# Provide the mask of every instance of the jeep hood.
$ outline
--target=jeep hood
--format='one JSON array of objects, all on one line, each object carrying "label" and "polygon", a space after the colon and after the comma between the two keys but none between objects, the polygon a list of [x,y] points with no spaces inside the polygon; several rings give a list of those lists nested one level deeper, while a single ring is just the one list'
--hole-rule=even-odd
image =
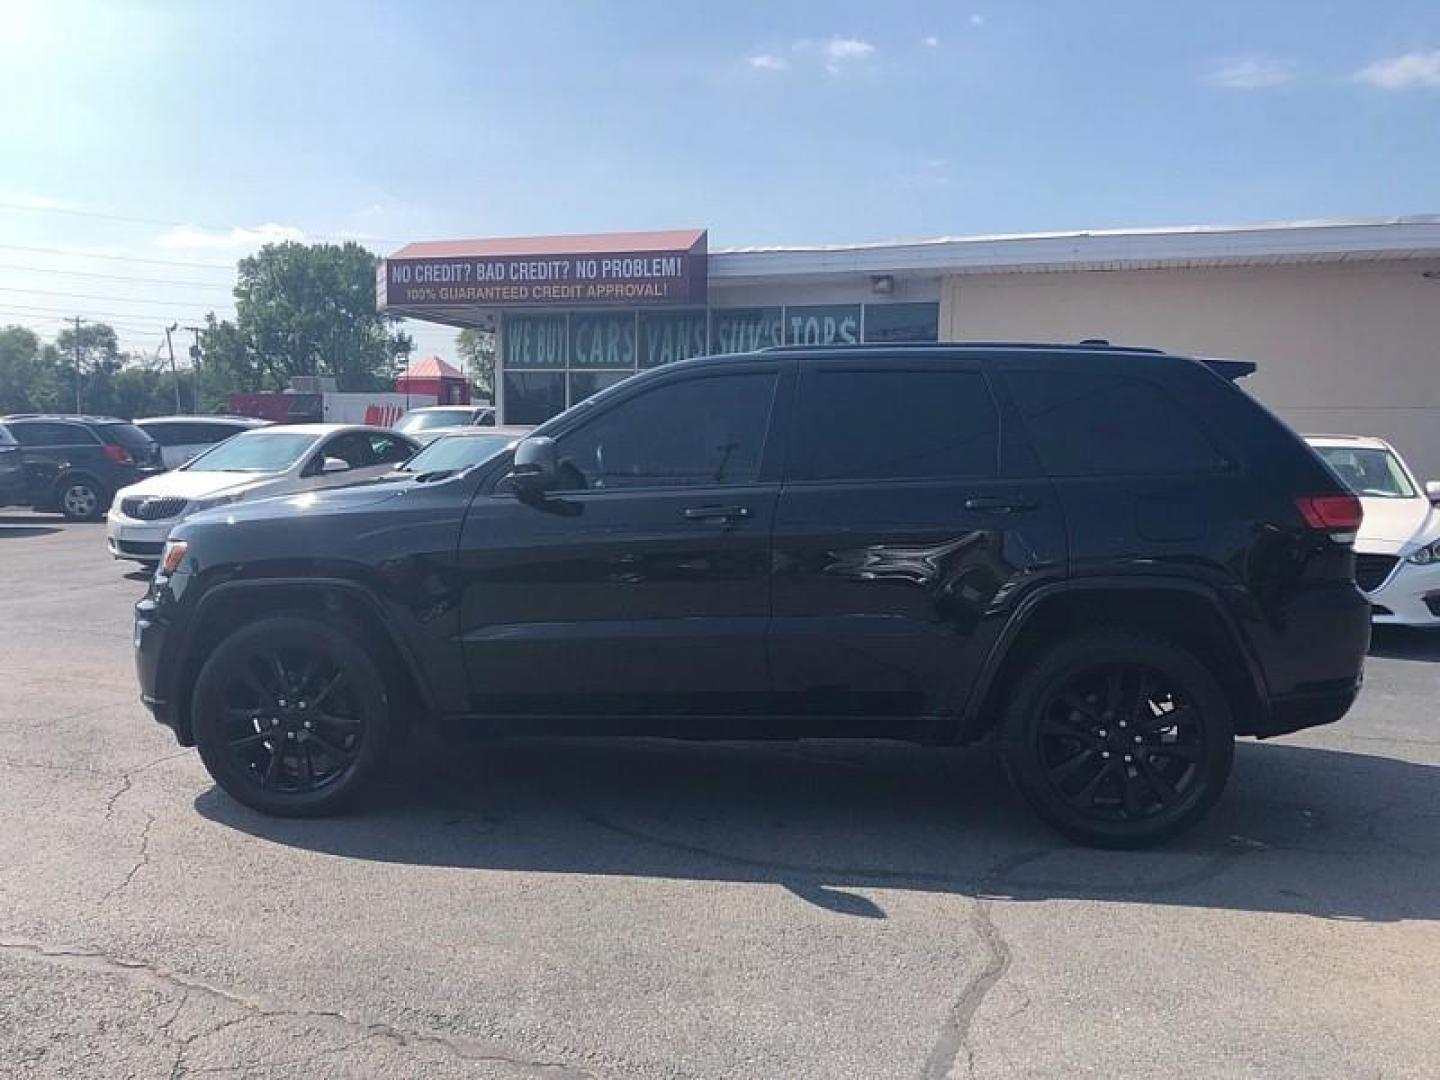
[{"label": "jeep hood", "polygon": [[349,487],[290,493],[267,498],[261,490],[242,501],[207,511],[189,520],[226,520],[231,522],[254,521],[266,519],[284,519],[292,521],[298,517],[341,512],[375,505],[401,496],[412,486],[412,482],[364,483]]}]

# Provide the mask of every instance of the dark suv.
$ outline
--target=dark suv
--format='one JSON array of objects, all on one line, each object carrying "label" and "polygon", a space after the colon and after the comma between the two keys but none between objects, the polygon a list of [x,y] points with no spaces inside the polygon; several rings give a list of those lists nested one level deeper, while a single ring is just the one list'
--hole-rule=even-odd
[{"label": "dark suv", "polygon": [[1359,689],[1370,613],[1352,578],[1359,504],[1300,439],[1231,381],[1253,366],[1110,346],[933,345],[787,348],[677,363],[624,381],[551,420],[513,448],[469,469],[202,514],[177,529],[135,621],[143,700],[234,798],[270,814],[307,815],[333,811],[369,785],[412,720],[457,720],[480,732],[658,733],[686,737],[887,737],[943,746],[992,738],[1016,787],[1047,821],[1074,839],[1109,846],[1136,846],[1178,833],[1216,800],[1231,768],[1234,735],[1274,736],[1341,718]]},{"label": "dark suv", "polygon": [[26,414],[0,418],[0,427],[4,427],[20,446],[25,475],[24,494],[16,500],[26,502],[41,510],[58,510],[72,521],[97,521],[106,514],[116,490],[164,470],[159,445],[140,428],[113,417]]}]

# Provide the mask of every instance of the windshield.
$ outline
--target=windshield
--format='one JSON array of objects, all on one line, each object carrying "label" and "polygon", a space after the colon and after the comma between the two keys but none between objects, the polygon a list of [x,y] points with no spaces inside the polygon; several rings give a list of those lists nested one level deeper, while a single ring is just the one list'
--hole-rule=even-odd
[{"label": "windshield", "polygon": [[1343,446],[1322,446],[1314,448],[1337,475],[1354,493],[1363,497],[1408,499],[1417,497],[1417,493],[1404,467],[1393,453],[1387,449]]},{"label": "windshield", "polygon": [[471,418],[471,410],[445,410],[441,411],[415,411],[404,416],[395,426],[395,430],[402,432],[411,432],[469,425]]},{"label": "windshield", "polygon": [[428,445],[403,465],[401,471],[418,474],[439,471],[456,471],[467,468],[486,460],[503,450],[515,440],[513,436],[498,434],[480,436],[462,435],[443,437]]},{"label": "windshield", "polygon": [[281,472],[287,469],[302,457],[317,441],[318,435],[294,433],[273,434],[256,432],[243,434],[218,444],[183,467],[189,471],[209,471],[259,473]]}]

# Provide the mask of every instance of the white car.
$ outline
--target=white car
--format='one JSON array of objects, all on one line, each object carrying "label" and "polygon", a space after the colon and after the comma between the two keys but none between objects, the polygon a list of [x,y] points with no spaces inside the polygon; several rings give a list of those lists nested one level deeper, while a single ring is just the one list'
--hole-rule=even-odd
[{"label": "white car", "polygon": [[1361,499],[1364,518],[1355,541],[1357,583],[1371,602],[1374,623],[1440,628],[1440,509],[1440,482],[1421,484],[1393,448],[1384,440],[1371,437],[1315,435],[1305,439],[1348,487]]},{"label": "white car", "polygon": [[495,409],[490,406],[425,406],[410,410],[394,426],[395,430],[406,434],[426,444],[443,433],[476,426],[493,426],[495,422]]},{"label": "white car", "polygon": [[175,469],[197,456],[213,445],[249,430],[268,425],[268,421],[242,417],[178,415],[137,419],[134,423],[160,445],[163,465],[168,469]]},{"label": "white car", "polygon": [[267,426],[248,431],[219,444],[174,471],[152,477],[117,492],[107,519],[107,543],[114,557],[148,564],[157,561],[170,531],[189,515],[242,500],[253,500],[348,484],[386,474],[413,455],[419,445],[408,436],[377,426],[316,424]]}]

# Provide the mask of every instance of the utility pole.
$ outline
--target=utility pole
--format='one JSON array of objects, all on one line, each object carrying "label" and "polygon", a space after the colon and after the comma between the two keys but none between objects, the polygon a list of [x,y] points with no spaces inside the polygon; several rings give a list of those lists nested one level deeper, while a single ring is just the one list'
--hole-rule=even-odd
[{"label": "utility pole", "polygon": [[189,351],[191,359],[192,381],[192,412],[198,414],[202,409],[201,384],[201,362],[203,354],[200,343],[202,327],[188,325],[183,328],[192,334],[192,345]]},{"label": "utility pole", "polygon": [[176,414],[181,414],[181,403],[178,379],[171,335],[174,330],[178,328],[178,323],[173,323],[165,328],[165,336],[171,371]]},{"label": "utility pole", "polygon": [[75,325],[74,348],[75,378],[76,414],[83,414],[81,375],[81,353],[80,332],[81,318],[77,316],[73,319]]}]

